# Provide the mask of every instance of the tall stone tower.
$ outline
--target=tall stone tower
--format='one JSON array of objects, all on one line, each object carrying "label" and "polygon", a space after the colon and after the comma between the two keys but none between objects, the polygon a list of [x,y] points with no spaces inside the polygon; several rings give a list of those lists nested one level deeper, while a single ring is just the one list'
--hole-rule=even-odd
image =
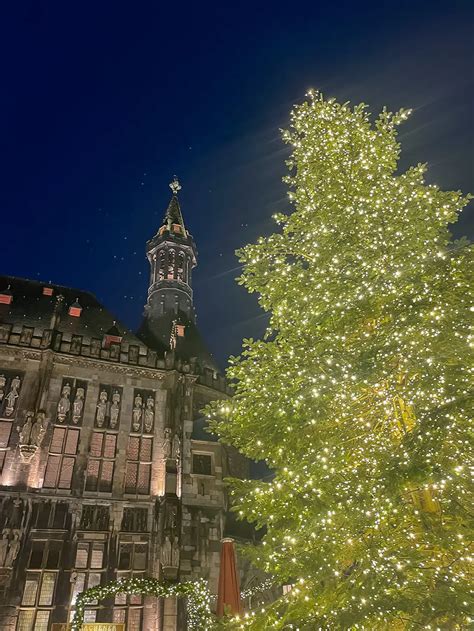
[{"label": "tall stone tower", "polygon": [[138,334],[148,346],[160,352],[174,350],[177,356],[187,360],[193,358],[203,367],[217,369],[213,359],[209,354],[196,327],[192,285],[192,270],[197,264],[197,249],[192,236],[185,225],[178,198],[178,193],[181,187],[176,177],[171,183],[172,197],[166,210],[162,223],[157,232],[146,244],[146,253],[150,266],[150,279],[143,321]]}]

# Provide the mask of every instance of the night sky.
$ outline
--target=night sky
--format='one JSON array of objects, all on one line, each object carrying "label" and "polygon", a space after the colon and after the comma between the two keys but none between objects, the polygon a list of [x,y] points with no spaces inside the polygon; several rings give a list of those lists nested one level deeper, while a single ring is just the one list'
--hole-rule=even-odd
[{"label": "night sky", "polygon": [[[374,113],[385,104],[391,109],[411,106],[415,112],[400,134],[404,149],[402,168],[416,162],[429,162],[429,179],[442,187],[474,192],[474,91],[472,39],[474,12],[473,1],[345,2],[187,3],[169,2],[17,1],[3,4],[0,14],[1,83],[0,112],[1,153],[0,202],[2,210],[0,272],[90,290],[129,327],[137,328],[146,298],[148,264],[144,256],[145,241],[155,234],[171,195],[168,185],[175,173],[183,184],[180,197],[184,218],[198,245],[200,263],[193,278],[199,326],[220,363],[239,351],[242,337],[258,336],[266,323],[254,299],[234,282],[238,272],[235,249],[274,229],[271,214],[289,209],[282,180],[286,151],[278,130],[286,125],[291,107],[312,86],[339,100],[368,103]],[[474,235],[472,203],[454,230],[455,236]]]}]

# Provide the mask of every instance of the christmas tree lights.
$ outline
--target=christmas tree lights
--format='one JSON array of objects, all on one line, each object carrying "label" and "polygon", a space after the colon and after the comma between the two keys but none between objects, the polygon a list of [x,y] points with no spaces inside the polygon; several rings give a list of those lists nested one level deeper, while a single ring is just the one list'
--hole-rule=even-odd
[{"label": "christmas tree lights", "polygon": [[246,340],[240,358],[232,358],[228,376],[236,386],[233,400],[211,404],[207,411],[212,428],[226,441],[254,460],[264,459],[276,473],[271,482],[233,480],[232,491],[240,517],[267,529],[263,542],[247,551],[252,560],[281,584],[291,583],[295,586],[273,604],[235,621],[237,628],[266,629],[467,629],[473,609],[471,557],[473,493],[468,469],[472,461],[472,385],[473,381],[472,292],[472,249],[466,241],[452,242],[448,230],[469,199],[458,192],[446,192],[424,182],[425,164],[397,173],[400,149],[396,129],[410,113],[383,111],[373,123],[364,105],[352,108],[311,91],[306,101],[295,107],[284,139],[292,148],[287,179],[294,212],[274,217],[282,229],[238,252],[244,269],[240,282],[251,292],[258,292],[261,307],[271,315],[265,340]]}]

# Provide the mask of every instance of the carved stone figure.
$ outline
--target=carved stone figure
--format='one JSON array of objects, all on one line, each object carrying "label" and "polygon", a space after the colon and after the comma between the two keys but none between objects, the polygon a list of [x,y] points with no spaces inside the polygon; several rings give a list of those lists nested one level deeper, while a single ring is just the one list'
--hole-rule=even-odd
[{"label": "carved stone figure", "polygon": [[4,398],[5,393],[4,389],[6,384],[6,378],[3,374],[1,375],[0,376],[0,402],[2,402]]},{"label": "carved stone figure", "polygon": [[171,557],[171,562],[173,567],[179,567],[180,552],[179,543],[177,537],[175,537],[172,544]]},{"label": "carved stone figure", "polygon": [[71,353],[79,354],[81,350],[82,340],[83,339],[79,336],[73,336],[71,341],[71,345],[70,349]]},{"label": "carved stone figure", "polygon": [[111,428],[115,428],[118,423],[119,414],[120,410],[120,393],[116,391],[112,396],[112,402],[110,410],[110,421],[109,423]]},{"label": "carved stone figure", "polygon": [[31,431],[33,426],[34,418],[33,412],[27,412],[26,415],[25,421],[22,427],[18,426],[17,429],[19,433],[19,445],[29,445],[30,443]]},{"label": "carved stone figure", "polygon": [[37,413],[31,429],[30,438],[30,445],[34,445],[38,448],[41,444],[47,429],[46,413],[42,410],[39,410]]},{"label": "carved stone figure", "polygon": [[91,341],[90,352],[92,356],[100,356],[101,344],[100,340],[96,339],[92,339]]},{"label": "carved stone figure", "polygon": [[163,457],[165,460],[171,458],[172,448],[171,429],[169,428],[165,428],[164,433],[164,439],[162,444],[163,452]]},{"label": "carved stone figure", "polygon": [[74,424],[76,424],[80,421],[84,404],[84,398],[85,392],[83,387],[77,388],[75,399],[73,405],[73,415],[72,419]]},{"label": "carved stone figure", "polygon": [[19,395],[18,392],[21,382],[20,378],[17,375],[12,381],[10,386],[10,390],[5,399],[7,403],[5,411],[6,416],[10,416],[13,414],[17,400]]},{"label": "carved stone figure", "polygon": [[141,427],[141,423],[143,408],[143,400],[140,394],[136,394],[134,402],[134,406],[132,414],[132,425],[133,431],[138,432]]},{"label": "carved stone figure", "polygon": [[21,524],[23,516],[23,501],[18,497],[13,500],[12,508],[10,512],[9,512],[7,524],[10,529],[17,529],[21,528]]},{"label": "carved stone figure", "polygon": [[19,533],[15,531],[13,540],[10,543],[7,556],[6,555],[5,567],[13,567],[15,561],[18,555],[19,550],[20,546]]},{"label": "carved stone figure", "polygon": [[178,433],[176,432],[173,437],[172,446],[172,450],[171,457],[178,463],[180,462],[181,454],[181,441]]},{"label": "carved stone figure", "polygon": [[146,407],[144,411],[144,423],[145,431],[149,433],[152,431],[154,423],[154,397],[148,396],[146,403]]},{"label": "carved stone figure", "polygon": [[8,530],[4,530],[2,535],[2,539],[0,541],[0,567],[5,567],[9,543],[9,532]]},{"label": "carved stone figure", "polygon": [[166,536],[161,551],[161,555],[162,565],[165,567],[170,567],[172,564],[172,545],[169,536]]},{"label": "carved stone figure", "polygon": [[71,393],[71,388],[70,384],[66,383],[62,388],[61,397],[58,404],[57,411],[57,415],[58,421],[63,422],[66,418],[66,417],[69,412],[71,406],[69,398]]},{"label": "carved stone figure", "polygon": [[175,535],[177,531],[178,521],[178,512],[176,504],[166,504],[165,521],[164,526],[164,530],[171,535]]},{"label": "carved stone figure", "polygon": [[102,427],[104,425],[106,416],[107,408],[107,401],[108,397],[107,392],[104,390],[100,392],[99,399],[97,406],[96,417],[96,423],[98,427]]}]

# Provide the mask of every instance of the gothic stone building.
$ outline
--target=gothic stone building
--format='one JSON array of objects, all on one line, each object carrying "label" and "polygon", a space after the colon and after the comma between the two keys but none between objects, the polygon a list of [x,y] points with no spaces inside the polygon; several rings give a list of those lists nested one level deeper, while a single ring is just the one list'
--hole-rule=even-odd
[{"label": "gothic stone building", "polygon": [[[204,430],[200,411],[206,402],[226,395],[226,385],[204,345],[195,324],[191,272],[196,263],[196,246],[184,223],[177,196],[178,183],[172,183],[173,194],[161,227],[145,248],[152,272],[143,322],[137,336],[125,330],[92,294],[65,287],[10,277],[0,277],[0,628],[4,631],[62,631],[73,616],[75,599],[84,589],[122,577],[145,575],[170,580],[208,578],[211,592],[217,592],[220,543],[226,523],[226,501],[222,477],[246,473],[242,459],[212,440]],[[185,603],[171,599],[120,596],[87,607],[85,622],[122,622],[128,630],[167,631],[186,628]]]}]

